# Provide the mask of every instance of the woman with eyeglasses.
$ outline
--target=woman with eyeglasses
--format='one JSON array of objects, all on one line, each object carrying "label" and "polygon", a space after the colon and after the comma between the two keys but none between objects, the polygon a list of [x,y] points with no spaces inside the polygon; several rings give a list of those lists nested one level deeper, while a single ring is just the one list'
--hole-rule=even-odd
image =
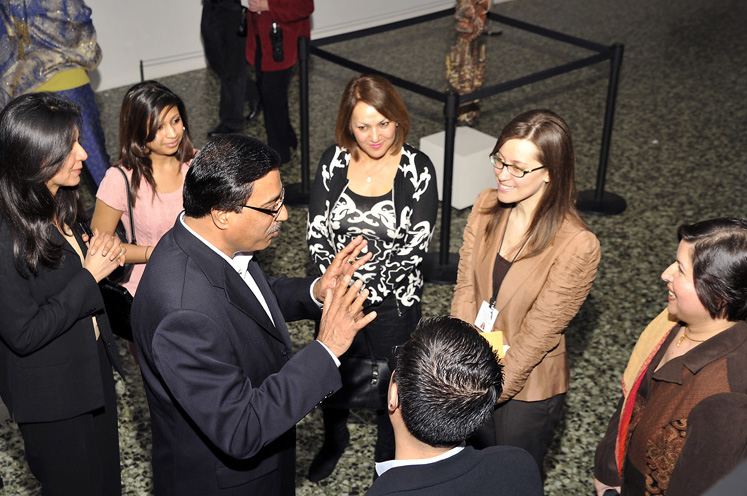
[{"label": "woman with eyeglasses", "polygon": [[[421,317],[421,298],[424,282],[420,267],[429,245],[435,224],[438,200],[434,167],[427,156],[405,142],[410,126],[409,112],[393,85],[382,76],[362,75],[349,80],[340,101],[335,130],[337,145],[329,148],[322,155],[311,192],[307,230],[307,243],[315,266],[323,273],[339,251],[353,238],[361,234],[368,242],[367,249],[374,256],[355,273],[370,292],[364,312],[376,311],[377,319],[357,335],[347,355],[368,357],[367,336],[377,358],[387,358],[391,368],[395,365],[391,347],[405,343]],[[330,475],[349,441],[347,425],[348,410],[323,406],[325,437],[323,447],[314,459],[309,470],[309,479],[316,482]],[[377,413],[377,439],[374,456],[376,462],[394,459],[394,435],[383,398]]]},{"label": "woman with eyeglasses", "polygon": [[562,407],[569,380],[564,331],[589,294],[600,258],[599,242],[580,217],[575,206],[574,153],[570,130],[564,120],[549,110],[532,110],[516,116],[501,132],[490,158],[495,171],[498,187],[486,189],[477,197],[465,229],[451,314],[473,324],[487,333],[487,338],[504,353],[504,387],[491,420],[469,441],[478,448],[496,445],[511,445],[526,449],[536,460],[540,469],[555,428],[562,415]]},{"label": "woman with eyeglasses", "polygon": [[108,170],[96,194],[97,198],[91,227],[102,232],[114,232],[121,219],[129,240],[131,240],[128,194],[131,202],[136,244],[127,244],[126,263],[136,264],[128,279],[121,284],[134,296],[147,262],[160,238],[172,227],[182,209],[182,195],[183,183],[190,163],[196,153],[187,126],[188,122],[186,109],[181,98],[164,85],[155,81],[145,81],[132,86],[124,96],[121,109],[119,130],[120,146],[119,161]]}]

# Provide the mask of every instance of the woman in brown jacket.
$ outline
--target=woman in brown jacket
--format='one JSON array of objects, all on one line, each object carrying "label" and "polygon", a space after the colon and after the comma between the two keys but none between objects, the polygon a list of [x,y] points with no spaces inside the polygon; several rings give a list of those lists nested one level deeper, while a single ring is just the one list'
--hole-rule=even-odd
[{"label": "woman in brown jacket", "polygon": [[[747,219],[718,218],[680,226],[678,230],[679,244],[675,260],[661,275],[667,290],[667,308],[647,326],[636,343],[622,378],[622,397],[595,454],[595,490],[600,496],[612,489],[623,495],[697,496],[703,493],[747,457]],[[742,490],[732,494],[745,494]]]},{"label": "woman in brown jacket", "polygon": [[600,257],[599,242],[580,217],[575,207],[574,154],[569,127],[559,116],[547,110],[532,110],[515,117],[503,130],[490,157],[499,187],[485,190],[478,196],[465,229],[451,314],[471,323],[502,341],[504,369],[504,389],[492,418],[469,442],[479,448],[495,445],[519,446],[530,452],[542,471],[543,459],[557,423],[560,419],[569,376],[563,332],[590,292]]}]

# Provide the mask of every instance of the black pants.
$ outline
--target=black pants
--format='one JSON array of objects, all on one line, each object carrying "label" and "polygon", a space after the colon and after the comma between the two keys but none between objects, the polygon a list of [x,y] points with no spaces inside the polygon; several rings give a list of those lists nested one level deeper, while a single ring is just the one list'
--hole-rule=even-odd
[{"label": "black pants", "polygon": [[469,439],[467,443],[478,449],[482,449],[490,446],[505,445],[523,448],[531,454],[537,463],[542,474],[544,457],[553,438],[555,428],[562,417],[563,406],[565,394],[559,394],[548,399],[534,402],[528,402],[516,400],[510,400],[502,404],[495,409],[491,418],[478,431],[474,436]]},{"label": "black pants", "polygon": [[258,101],[259,97],[256,85],[250,77],[246,57],[246,38],[236,34],[241,18],[241,9],[239,3],[232,0],[207,1],[203,3],[201,29],[206,57],[210,68],[215,71],[221,81],[219,111],[220,124],[238,132],[244,128],[244,101]]},{"label": "black pants", "polygon": [[[421,307],[419,303],[409,307],[400,306],[398,310],[395,295],[390,295],[379,305],[366,309],[365,313],[375,310],[377,314],[376,319],[365,328],[371,340],[375,356],[380,357],[385,357],[389,360],[390,369],[394,371],[395,365],[392,347],[406,343],[421,318]],[[395,449],[394,434],[385,404],[382,409],[376,411],[377,438],[374,456],[376,462],[394,459]],[[323,413],[325,421],[325,436],[330,435],[336,430],[335,426],[344,426],[348,418],[349,410],[328,408],[323,406]],[[368,349],[363,335],[360,331],[347,353],[357,356],[368,356]],[[387,384],[390,378],[386,378]]]},{"label": "black pants", "polygon": [[101,369],[104,384],[105,406],[96,410],[73,418],[51,422],[18,424],[24,443],[26,458],[33,475],[40,481],[44,496],[121,496],[121,484],[116,395],[111,366],[101,339],[98,344]]},{"label": "black pants", "polygon": [[297,137],[289,119],[288,94],[288,89],[293,67],[287,69],[275,71],[261,71],[262,54],[260,37],[257,37],[257,46],[255,58],[255,70],[263,107],[263,113],[268,145],[280,155],[281,163],[286,163],[290,161],[291,155],[290,148],[297,148]]}]

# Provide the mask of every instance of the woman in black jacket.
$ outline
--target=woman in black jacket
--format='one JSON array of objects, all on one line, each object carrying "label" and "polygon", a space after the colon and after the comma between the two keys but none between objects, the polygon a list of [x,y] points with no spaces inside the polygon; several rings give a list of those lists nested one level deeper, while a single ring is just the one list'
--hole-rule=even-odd
[{"label": "woman in black jacket", "polygon": [[112,366],[121,372],[116,345],[110,329],[98,283],[124,261],[124,252],[116,236],[96,233],[89,239],[81,233],[76,222],[79,202],[77,188],[86,154],[78,140],[80,133],[80,112],[74,104],[50,93],[36,93],[21,96],[9,103],[0,115],[0,293],[0,396],[19,427],[24,440],[26,458],[45,495],[68,494],[113,495],[121,493],[116,399]]}]

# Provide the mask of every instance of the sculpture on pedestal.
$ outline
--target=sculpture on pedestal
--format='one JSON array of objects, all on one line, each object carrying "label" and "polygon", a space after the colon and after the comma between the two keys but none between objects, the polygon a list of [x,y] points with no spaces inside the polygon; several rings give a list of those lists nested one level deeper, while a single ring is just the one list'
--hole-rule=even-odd
[{"label": "sculpture on pedestal", "polygon": [[[486,15],[491,6],[491,0],[457,0],[456,10],[455,14],[457,38],[446,58],[446,74],[449,85],[460,94],[467,94],[481,87],[485,73],[485,38],[481,36],[485,29]],[[464,103],[460,106],[457,124],[470,126],[474,124],[479,116],[479,100]]]}]

